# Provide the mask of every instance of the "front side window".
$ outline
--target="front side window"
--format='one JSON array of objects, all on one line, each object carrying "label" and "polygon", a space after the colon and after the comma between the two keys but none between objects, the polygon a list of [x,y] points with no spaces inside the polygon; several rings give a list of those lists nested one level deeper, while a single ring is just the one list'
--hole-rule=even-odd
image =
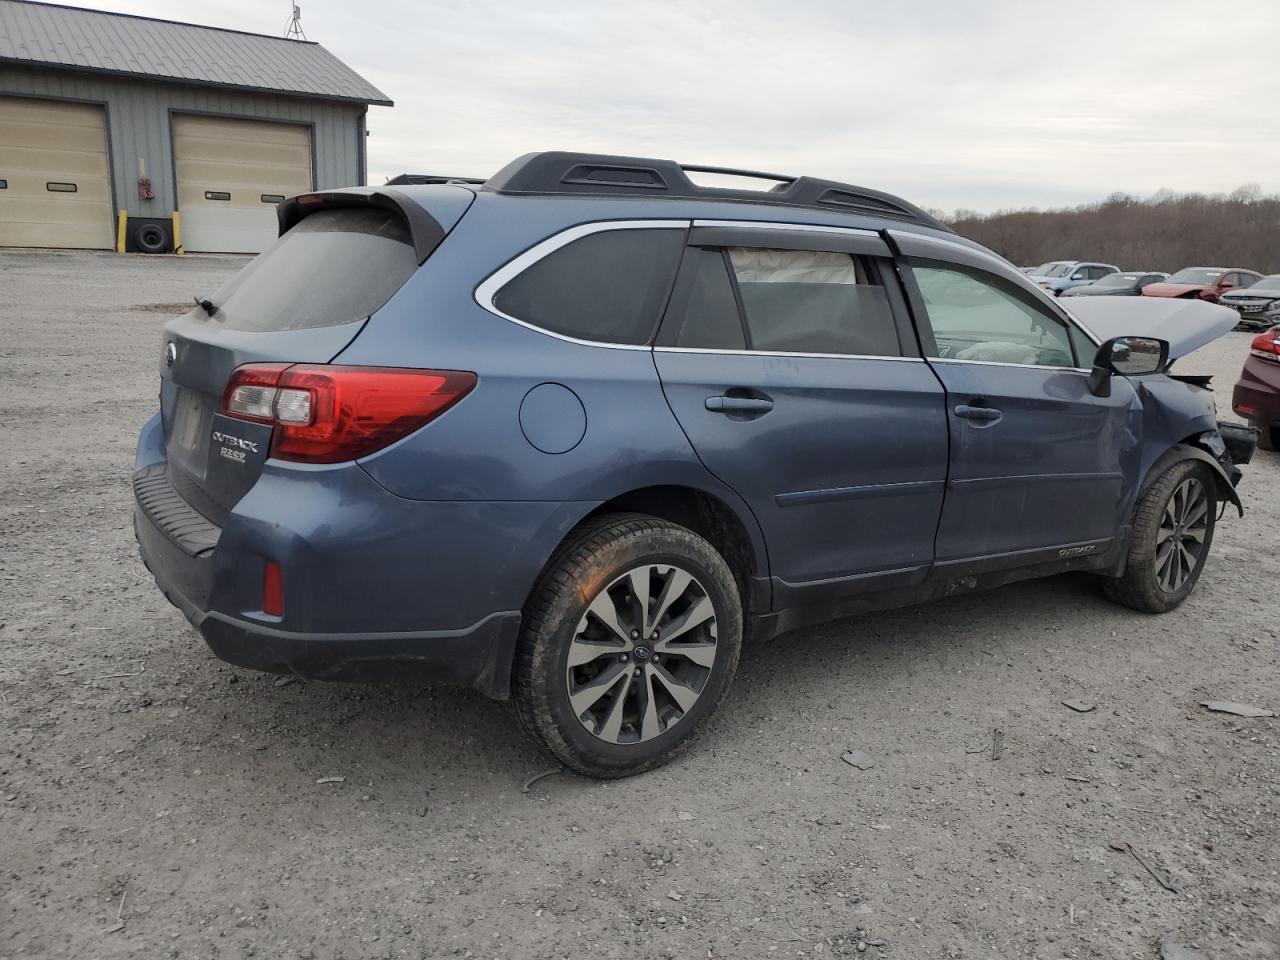
[{"label": "front side window", "polygon": [[1076,367],[1069,329],[1063,320],[989,276],[957,267],[916,263],[911,268],[924,302],[937,347],[933,355],[945,359],[1061,367]]},{"label": "front side window", "polygon": [[581,237],[541,258],[497,291],[492,304],[504,314],[543,329],[580,340],[629,345],[647,344],[657,323],[683,249],[684,230],[655,228],[606,230]]},{"label": "front side window", "polygon": [[901,351],[887,294],[874,278],[866,259],[844,253],[735,247],[726,250],[741,303],[750,350],[873,356],[899,356]]}]

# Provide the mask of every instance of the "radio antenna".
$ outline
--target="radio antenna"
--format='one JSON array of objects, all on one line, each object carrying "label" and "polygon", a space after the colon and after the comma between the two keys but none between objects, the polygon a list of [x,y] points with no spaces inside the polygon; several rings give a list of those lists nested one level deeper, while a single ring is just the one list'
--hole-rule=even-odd
[{"label": "radio antenna", "polygon": [[301,24],[301,14],[300,7],[296,2],[292,6],[292,16],[286,28],[285,34],[285,38],[304,41],[307,39]]}]

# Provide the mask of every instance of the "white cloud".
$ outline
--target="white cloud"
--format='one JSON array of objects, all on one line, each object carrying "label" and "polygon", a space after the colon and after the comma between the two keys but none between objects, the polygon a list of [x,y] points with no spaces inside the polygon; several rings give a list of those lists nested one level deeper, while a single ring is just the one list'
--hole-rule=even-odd
[{"label": "white cloud", "polygon": [[[335,0],[304,0],[305,31],[389,94],[397,107],[370,109],[370,181],[407,171],[485,176],[520,153],[540,149],[585,149],[823,176],[897,192],[924,206],[979,208],[1075,203],[1122,191],[1146,195],[1158,189],[1228,191],[1247,181],[1280,193],[1280,132],[1270,120],[1278,89],[1268,58],[1280,32],[1280,5],[1260,0],[1219,8],[1184,2],[910,2],[870,4],[861,0],[587,2],[580,0],[340,3]],[[103,8],[268,33],[282,33],[289,9],[250,0],[215,0],[199,6],[153,0],[102,0]]]}]

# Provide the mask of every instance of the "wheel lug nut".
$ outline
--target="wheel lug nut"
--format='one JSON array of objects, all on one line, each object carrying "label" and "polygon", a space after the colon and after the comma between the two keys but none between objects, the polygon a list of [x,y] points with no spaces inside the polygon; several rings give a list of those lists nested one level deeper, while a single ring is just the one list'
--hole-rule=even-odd
[{"label": "wheel lug nut", "polygon": [[639,638],[639,631],[633,630],[630,635],[633,640]]},{"label": "wheel lug nut", "polygon": [[641,669],[637,667],[634,671],[634,675],[639,677],[641,673]]},{"label": "wheel lug nut", "polygon": [[629,656],[626,654],[621,654],[619,658],[620,662],[625,662],[629,660]]},{"label": "wheel lug nut", "polygon": [[652,635],[651,639],[657,641],[660,635],[659,631],[655,630]]}]

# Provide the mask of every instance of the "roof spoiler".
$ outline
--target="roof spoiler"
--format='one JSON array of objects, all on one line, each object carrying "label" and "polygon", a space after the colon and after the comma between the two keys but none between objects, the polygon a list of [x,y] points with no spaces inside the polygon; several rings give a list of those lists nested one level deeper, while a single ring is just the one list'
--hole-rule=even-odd
[{"label": "roof spoiler", "polygon": [[388,189],[364,189],[356,188],[336,191],[312,192],[292,197],[277,205],[279,232],[281,236],[307,216],[320,210],[343,208],[378,208],[392,211],[402,218],[408,226],[418,264],[423,264],[444,239],[446,232],[442,225],[425,209],[401,191]]}]

